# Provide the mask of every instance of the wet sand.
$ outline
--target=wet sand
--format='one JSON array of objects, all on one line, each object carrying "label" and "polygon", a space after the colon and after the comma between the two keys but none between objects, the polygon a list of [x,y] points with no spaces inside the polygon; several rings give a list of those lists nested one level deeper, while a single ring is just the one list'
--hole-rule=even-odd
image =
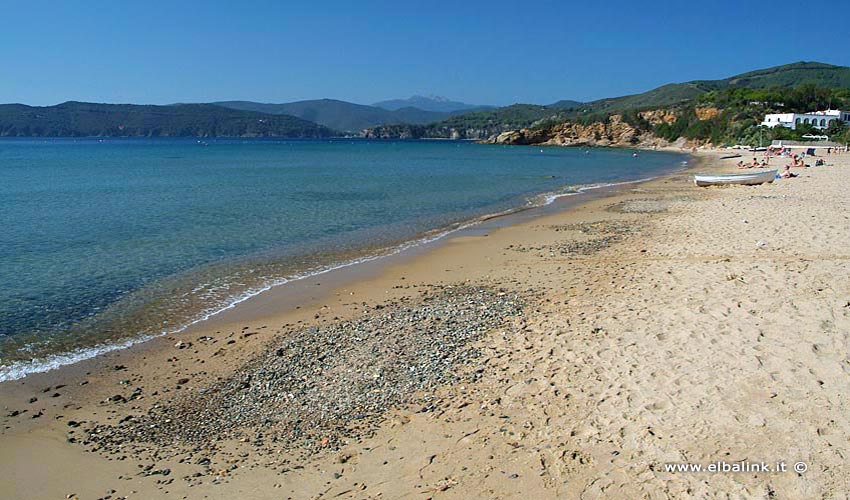
[{"label": "wet sand", "polygon": [[[584,204],[501,227],[472,231],[417,253],[339,280],[327,274],[262,296],[193,329],[58,370],[0,385],[0,493],[11,498],[359,498],[818,498],[839,496],[850,489],[847,467],[850,403],[845,394],[850,378],[850,285],[847,281],[850,219],[843,183],[850,155],[826,157],[828,166],[800,170],[801,177],[756,187],[695,188],[685,172],[641,184],[622,186]],[[806,473],[665,473],[664,463],[720,461],[807,462]],[[704,152],[702,170],[733,171],[736,159],[717,160],[724,153]],[[292,373],[300,352],[312,371]]]}]

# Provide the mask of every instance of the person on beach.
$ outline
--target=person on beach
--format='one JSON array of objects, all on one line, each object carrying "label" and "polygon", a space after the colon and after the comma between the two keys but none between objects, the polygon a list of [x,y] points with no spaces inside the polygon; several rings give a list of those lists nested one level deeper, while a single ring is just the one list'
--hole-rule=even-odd
[{"label": "person on beach", "polygon": [[799,176],[797,175],[799,174],[792,173],[790,170],[790,165],[786,165],[784,168],[783,172],[781,174],[781,178],[791,178]]},{"label": "person on beach", "polygon": [[761,165],[756,157],[754,157],[752,162],[750,166],[753,167],[758,167]]},{"label": "person on beach", "polygon": [[795,154],[792,160],[792,164],[788,165],[786,165],[786,168],[794,167],[797,168],[804,168],[808,167],[801,158],[797,157]]}]

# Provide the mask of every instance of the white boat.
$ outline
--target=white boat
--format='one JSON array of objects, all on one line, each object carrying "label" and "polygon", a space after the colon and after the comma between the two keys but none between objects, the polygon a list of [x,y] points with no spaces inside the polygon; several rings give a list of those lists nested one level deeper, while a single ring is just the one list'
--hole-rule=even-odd
[{"label": "white boat", "polygon": [[772,183],[776,176],[778,171],[775,169],[771,170],[764,170],[735,174],[694,174],[694,180],[696,185],[701,187],[715,185],[729,185],[733,184],[744,185],[755,185],[765,183]]}]

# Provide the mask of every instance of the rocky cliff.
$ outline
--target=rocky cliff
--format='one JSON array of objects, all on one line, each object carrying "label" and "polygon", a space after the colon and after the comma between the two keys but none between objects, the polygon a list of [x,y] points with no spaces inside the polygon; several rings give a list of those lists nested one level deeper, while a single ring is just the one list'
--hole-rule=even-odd
[{"label": "rocky cliff", "polygon": [[570,122],[559,123],[547,128],[525,129],[506,131],[490,137],[482,142],[493,144],[531,145],[582,146],[615,147],[629,147],[639,145],[649,145],[658,143],[658,139],[646,132],[642,132],[624,121],[621,115],[612,115],[604,122],[585,124]]}]

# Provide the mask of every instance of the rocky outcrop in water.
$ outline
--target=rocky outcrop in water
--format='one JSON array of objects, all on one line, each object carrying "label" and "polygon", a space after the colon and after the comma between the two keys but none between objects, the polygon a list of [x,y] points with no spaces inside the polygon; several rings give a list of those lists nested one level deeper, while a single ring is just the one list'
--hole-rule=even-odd
[{"label": "rocky outcrop in water", "polygon": [[401,124],[399,125],[384,125],[368,128],[361,131],[360,137],[372,139],[441,139],[464,140],[481,140],[501,131],[503,127],[494,126],[481,128],[472,127],[462,128],[432,125],[413,125]]}]

